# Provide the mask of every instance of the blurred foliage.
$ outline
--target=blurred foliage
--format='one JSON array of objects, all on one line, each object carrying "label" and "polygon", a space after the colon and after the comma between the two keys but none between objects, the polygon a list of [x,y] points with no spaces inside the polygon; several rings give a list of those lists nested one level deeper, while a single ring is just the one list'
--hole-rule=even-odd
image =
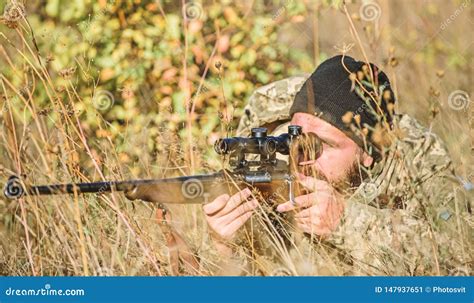
[{"label": "blurred foliage", "polygon": [[[28,1],[25,5],[28,19],[33,29],[40,52],[47,65],[55,89],[63,100],[80,113],[79,118],[97,153],[104,151],[101,142],[113,142],[123,164],[135,164],[140,160],[150,163],[160,162],[158,155],[169,149],[156,137],[166,133],[179,135],[173,143],[183,148],[193,140],[192,144],[215,169],[217,164],[206,159],[215,157],[210,146],[217,137],[229,134],[237,125],[244,104],[255,88],[279,79],[314,70],[315,63],[337,53],[351,42],[348,23],[342,11],[342,1],[298,1],[294,0],[272,1],[166,1],[78,0],[72,1],[49,0],[45,1]],[[428,3],[426,10],[421,10],[419,18],[426,21],[425,28],[413,28],[407,31],[405,23],[395,16],[417,14],[417,10],[406,5],[392,6],[386,1],[379,1],[383,16],[375,23],[361,21],[359,6],[368,2],[346,1],[351,5],[352,16],[372,60],[390,71],[392,79],[408,85],[414,78],[420,80],[419,91],[399,90],[397,96],[410,100],[422,98],[427,100],[414,109],[405,101],[400,107],[427,123],[432,122],[430,111],[439,111],[441,87],[444,98],[454,89],[467,89],[469,82],[464,81],[459,87],[453,84],[471,71],[466,61],[473,57],[463,52],[457,40],[446,42],[446,34],[453,26],[439,32],[438,20],[444,21],[441,11],[454,12],[463,4],[458,1],[447,10],[445,4],[436,1]],[[5,47],[16,68],[2,68],[2,73],[19,89],[39,81],[23,58],[10,47]],[[48,112],[47,122],[50,128],[61,119],[61,113],[52,111],[52,101],[42,85],[36,85],[33,92],[34,100],[39,109]],[[1,25],[1,32],[7,36],[14,45],[21,45],[21,40],[13,29]],[[452,81],[434,75],[445,70]],[[31,48],[31,37],[23,23],[22,27]],[[319,48],[315,51],[313,38],[317,32]],[[311,30],[315,16],[320,27]],[[362,57],[356,45],[352,50],[356,56]],[[75,88],[74,96],[62,87]],[[231,123],[220,123],[226,119],[230,114]],[[0,9],[4,9],[7,4],[4,0]],[[380,35],[380,28],[388,31]],[[331,14],[338,11],[337,19]],[[205,165],[197,161],[194,166]]]},{"label": "blurred foliage", "polygon": [[[278,42],[276,30],[277,24],[268,13],[268,8],[262,5],[240,9],[230,1],[206,3],[204,8],[199,2],[189,2],[184,9],[177,1],[103,1],[76,1],[48,0],[45,5],[39,2],[28,2],[27,10],[34,13],[27,15],[34,30],[41,55],[48,60],[48,68],[57,89],[64,85],[76,88],[78,98],[69,98],[64,91],[61,97],[75,103],[75,108],[81,112],[79,117],[88,133],[99,138],[107,136],[116,144],[117,151],[127,153],[123,160],[139,158],[157,151],[159,147],[153,137],[162,131],[178,132],[185,141],[184,123],[191,118],[193,136],[202,147],[213,143],[205,138],[216,139],[215,133],[219,128],[224,107],[232,109],[233,119],[229,127],[235,128],[245,102],[256,87],[312,68],[310,56],[301,51],[293,50]],[[47,109],[51,102],[42,88],[38,86],[34,93],[35,103],[42,109]],[[292,16],[306,12],[304,6],[288,0],[287,15]],[[20,86],[28,80],[8,68],[4,74],[15,79],[13,83]],[[112,93],[97,98],[109,98],[113,106],[96,106],[94,99],[104,91]],[[147,139],[135,145],[132,138],[146,127]],[[107,131],[100,131],[98,114],[102,115],[108,125]],[[186,113],[186,102],[193,102],[195,114],[191,116]],[[246,16],[252,9],[252,19]],[[202,87],[198,90],[201,79]],[[6,33],[12,36],[16,33]]]}]

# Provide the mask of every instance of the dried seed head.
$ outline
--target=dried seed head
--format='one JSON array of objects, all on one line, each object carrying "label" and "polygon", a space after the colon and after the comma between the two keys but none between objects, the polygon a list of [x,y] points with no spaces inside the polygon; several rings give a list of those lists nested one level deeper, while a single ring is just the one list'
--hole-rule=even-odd
[{"label": "dried seed head", "polygon": [[12,1],[12,2],[6,5],[4,11],[3,16],[3,20],[6,25],[10,28],[15,28],[17,27],[17,23],[25,17],[26,17],[26,13],[25,8],[22,4],[16,1]]},{"label": "dried seed head", "polygon": [[362,71],[364,72],[368,72],[368,68],[367,64],[363,64],[365,65],[362,65]]},{"label": "dried seed head", "polygon": [[357,76],[356,75],[355,73],[351,73],[349,76],[349,80],[350,78],[351,82],[354,82],[355,81]]},{"label": "dried seed head", "polygon": [[75,65],[74,67],[66,68],[59,71],[59,75],[63,78],[66,79],[70,79],[71,77],[74,73],[76,69]]},{"label": "dried seed head", "polygon": [[368,137],[367,136],[369,132],[369,129],[365,127],[362,129],[362,135],[363,133],[364,137]]},{"label": "dried seed head", "polygon": [[359,114],[358,114],[354,116],[354,119],[357,125],[360,126],[361,120],[361,118]]},{"label": "dried seed head", "polygon": [[430,86],[429,90],[429,94],[434,97],[439,97],[440,95],[440,91],[431,86]]},{"label": "dried seed head", "polygon": [[121,91],[121,95],[123,99],[127,100],[132,99],[135,95],[133,89],[131,87],[125,86]]},{"label": "dried seed head", "polygon": [[357,75],[354,73],[350,73],[349,78],[351,82],[351,91],[353,91],[355,87],[356,83]]},{"label": "dried seed head", "polygon": [[434,118],[438,115],[440,111],[438,106],[436,105],[432,105],[430,108],[430,113],[432,118]]},{"label": "dried seed head", "polygon": [[372,142],[377,146],[380,148],[383,147],[389,147],[392,143],[392,136],[387,128],[378,123],[375,127],[373,132],[372,135]]},{"label": "dried seed head", "polygon": [[353,112],[352,112],[349,111],[345,113],[342,117],[342,121],[346,124],[350,124],[354,115]]},{"label": "dried seed head", "polygon": [[390,90],[386,90],[383,92],[383,96],[382,96],[384,101],[389,102],[391,99],[391,95]]},{"label": "dried seed head", "polygon": [[387,103],[387,109],[389,112],[389,113],[393,115],[395,107],[395,104],[393,103],[389,103],[391,102]]},{"label": "dried seed head", "polygon": [[398,61],[395,57],[391,57],[393,58],[390,58],[389,63],[391,67],[396,67],[398,65]]},{"label": "dried seed head", "polygon": [[51,53],[49,54],[48,54],[46,58],[46,62],[49,63],[53,61],[54,61],[54,57]]},{"label": "dried seed head", "polygon": [[361,19],[361,18],[358,14],[354,13],[351,15],[352,20],[356,21],[360,21]]}]

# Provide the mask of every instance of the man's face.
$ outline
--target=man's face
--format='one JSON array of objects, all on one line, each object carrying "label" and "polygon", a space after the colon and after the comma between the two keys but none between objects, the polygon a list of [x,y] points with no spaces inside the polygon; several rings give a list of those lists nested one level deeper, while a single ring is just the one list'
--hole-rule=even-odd
[{"label": "man's face", "polygon": [[316,135],[321,139],[323,147],[321,155],[315,160],[307,161],[301,157],[298,159],[299,167],[308,176],[308,168],[319,178],[327,181],[340,190],[347,188],[349,186],[357,186],[361,179],[359,165],[368,166],[372,165],[373,159],[365,153],[362,150],[355,142],[338,129],[327,122],[313,115],[305,113],[295,113],[290,124],[301,126],[303,133],[312,133]]}]

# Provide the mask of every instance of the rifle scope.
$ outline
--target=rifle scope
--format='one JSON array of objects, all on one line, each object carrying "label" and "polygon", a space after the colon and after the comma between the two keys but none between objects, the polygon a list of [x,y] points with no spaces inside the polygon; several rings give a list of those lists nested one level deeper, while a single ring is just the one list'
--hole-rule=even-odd
[{"label": "rifle scope", "polygon": [[290,125],[288,128],[288,133],[285,133],[278,136],[267,136],[267,128],[252,128],[251,132],[251,136],[247,138],[243,137],[237,137],[225,138],[217,140],[214,145],[214,149],[220,155],[241,153],[250,154],[258,154],[266,156],[270,156],[278,152],[284,155],[288,155],[290,151],[290,144],[292,139],[302,134],[302,127],[295,125]]}]

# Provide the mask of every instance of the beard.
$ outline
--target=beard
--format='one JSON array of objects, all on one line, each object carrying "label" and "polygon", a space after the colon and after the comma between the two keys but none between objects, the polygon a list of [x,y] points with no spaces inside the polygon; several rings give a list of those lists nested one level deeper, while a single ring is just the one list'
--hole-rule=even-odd
[{"label": "beard", "polygon": [[338,180],[328,182],[337,190],[346,193],[352,192],[358,187],[360,186],[364,179],[366,179],[368,175],[365,169],[361,167],[361,164],[356,160],[345,173],[343,177]]},{"label": "beard", "polygon": [[302,174],[324,181],[328,183],[336,190],[341,193],[350,193],[354,191],[363,181],[368,175],[365,169],[361,167],[361,164],[356,160],[345,172],[342,177],[336,179],[330,178],[320,171],[316,169],[314,165],[304,165],[297,168],[297,171]]},{"label": "beard", "polygon": [[[336,179],[330,178],[316,168],[315,161],[318,159],[322,152],[322,144],[319,138],[314,133],[303,133],[298,139],[298,143],[291,146],[289,155],[290,171],[301,173],[304,175],[328,182],[333,188],[341,193],[349,193],[355,188],[357,188],[367,176],[367,172],[361,165],[357,158],[342,175],[342,176]],[[309,164],[302,165],[300,164],[307,162]]]}]

